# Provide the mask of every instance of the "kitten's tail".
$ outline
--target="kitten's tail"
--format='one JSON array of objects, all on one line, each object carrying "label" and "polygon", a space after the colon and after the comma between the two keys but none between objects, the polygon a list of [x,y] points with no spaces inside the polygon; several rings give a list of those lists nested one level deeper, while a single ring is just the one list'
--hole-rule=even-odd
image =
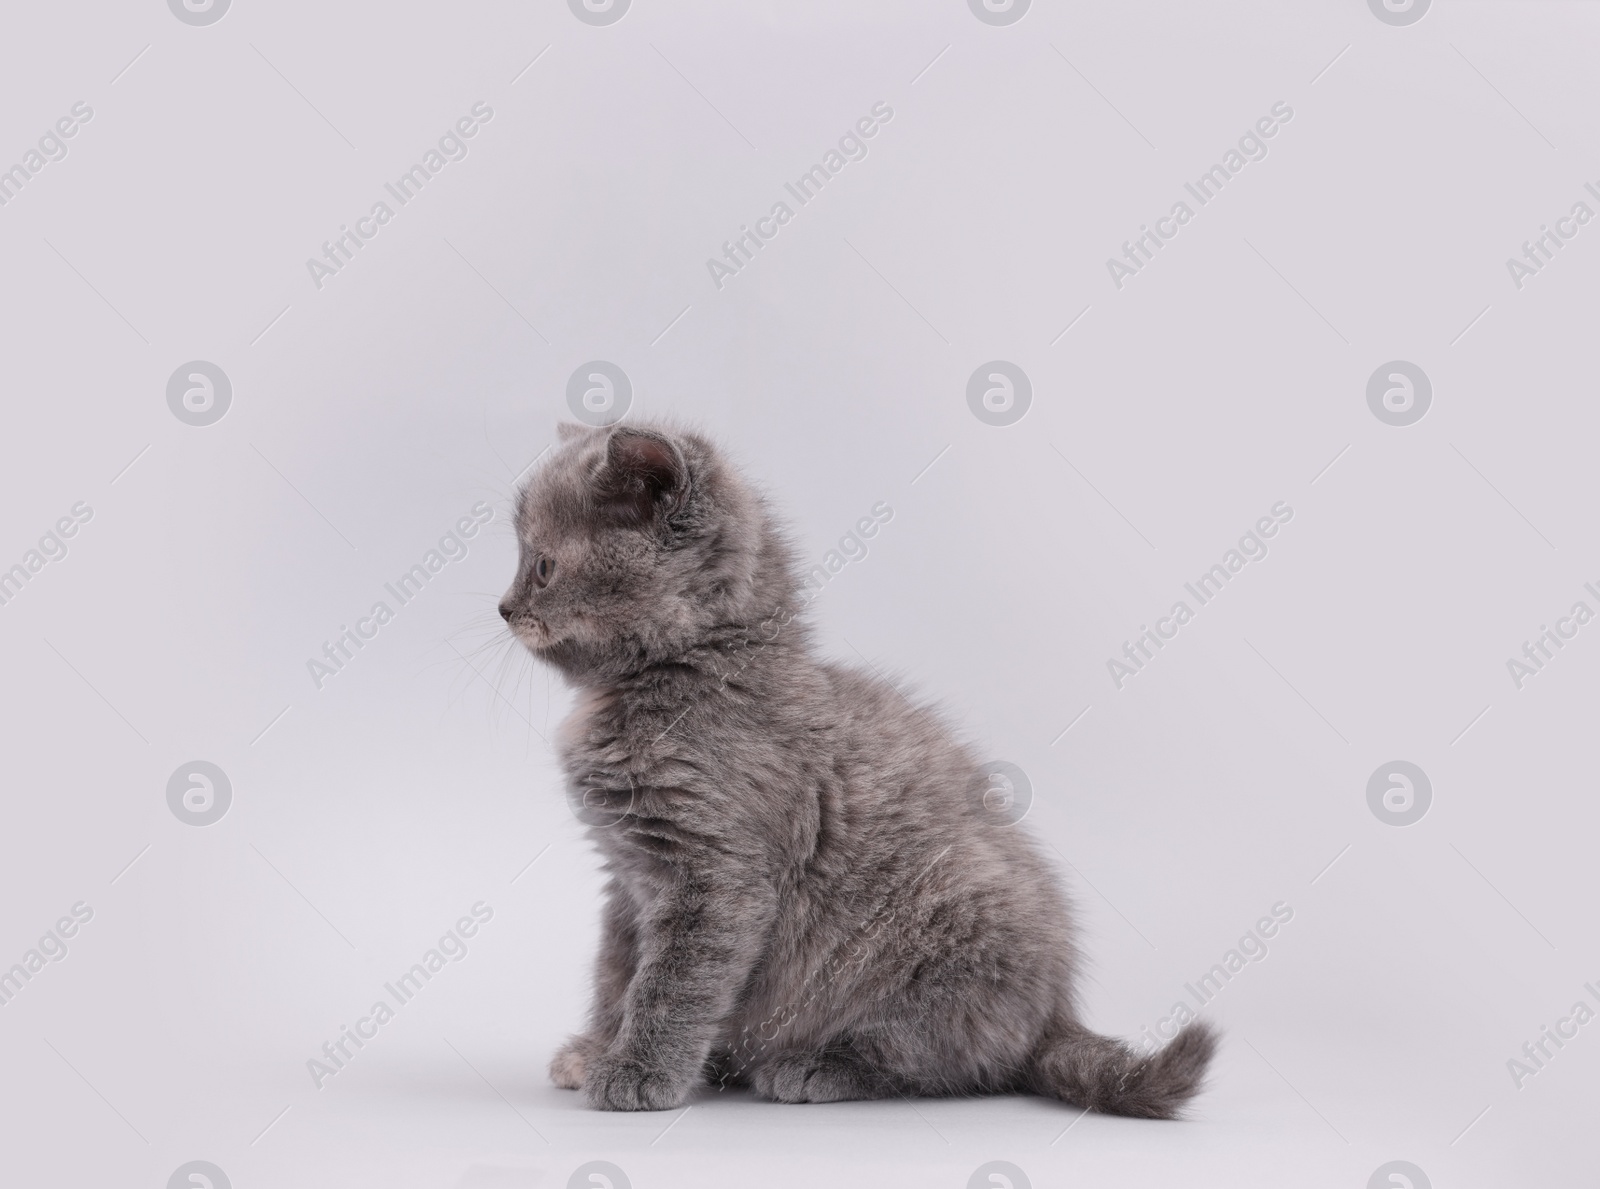
[{"label": "kitten's tail", "polygon": [[1035,1091],[1083,1108],[1113,1114],[1162,1119],[1176,1118],[1180,1108],[1201,1089],[1206,1069],[1217,1045],[1217,1035],[1208,1023],[1196,1020],[1180,1031],[1163,1049],[1143,1054],[1119,1040],[1094,1034],[1074,1023],[1058,1024],[1046,1037],[1033,1059],[1030,1081]]}]

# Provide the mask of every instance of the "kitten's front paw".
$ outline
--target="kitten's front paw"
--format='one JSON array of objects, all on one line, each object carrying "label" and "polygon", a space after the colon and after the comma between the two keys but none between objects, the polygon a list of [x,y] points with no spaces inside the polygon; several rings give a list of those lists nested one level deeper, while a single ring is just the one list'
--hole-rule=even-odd
[{"label": "kitten's front paw", "polygon": [[557,1051],[550,1062],[549,1073],[552,1083],[562,1089],[577,1090],[583,1087],[587,1062],[599,1049],[599,1045],[587,1035],[577,1034],[570,1037]]},{"label": "kitten's front paw", "polygon": [[606,1053],[590,1057],[586,1062],[583,1087],[588,1104],[595,1109],[624,1111],[663,1110],[678,1106],[687,1098],[692,1086],[691,1078],[667,1069],[658,1064],[626,1054]]}]

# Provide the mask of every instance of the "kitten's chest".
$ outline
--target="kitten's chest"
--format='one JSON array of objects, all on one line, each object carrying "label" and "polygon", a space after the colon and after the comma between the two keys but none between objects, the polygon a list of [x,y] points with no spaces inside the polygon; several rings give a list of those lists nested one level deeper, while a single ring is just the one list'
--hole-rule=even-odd
[{"label": "kitten's chest", "polygon": [[557,751],[570,776],[583,772],[615,774],[623,783],[655,780],[675,768],[694,748],[687,712],[695,706],[691,700],[678,705],[666,699],[645,700],[610,690],[584,690],[579,693],[569,714],[559,724],[555,741]]},{"label": "kitten's chest", "polygon": [[745,831],[739,799],[726,796],[727,781],[708,782],[707,739],[694,728],[693,715],[659,702],[643,706],[608,692],[584,692],[560,726],[556,742],[566,775],[566,790],[570,808],[634,896],[644,902],[688,867],[717,866],[721,847]]},{"label": "kitten's chest", "polygon": [[617,732],[613,721],[614,695],[601,690],[580,690],[573,708],[558,726],[556,744],[563,760],[602,744]]},{"label": "kitten's chest", "polygon": [[[585,799],[586,807],[604,816],[625,803],[636,809],[637,794],[648,787],[670,781],[678,775],[673,738],[669,737],[657,712],[642,713],[611,691],[581,691],[570,713],[559,725],[555,742],[572,794]],[[587,823],[596,814],[580,814]]]}]

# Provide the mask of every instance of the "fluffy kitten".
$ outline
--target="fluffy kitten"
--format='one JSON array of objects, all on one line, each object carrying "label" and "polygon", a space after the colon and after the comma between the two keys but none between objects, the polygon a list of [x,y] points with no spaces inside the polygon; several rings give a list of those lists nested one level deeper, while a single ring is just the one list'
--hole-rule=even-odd
[{"label": "fluffy kitten", "polygon": [[1161,1051],[1145,1055],[1080,1023],[1073,992],[1079,962],[1069,910],[1057,880],[1023,829],[1000,826],[983,806],[980,763],[933,710],[913,705],[881,680],[812,655],[793,551],[763,502],[703,436],[661,428],[561,426],[561,444],[520,493],[516,521],[521,560],[500,610],[516,637],[578,689],[577,707],[561,728],[559,749],[575,804],[610,874],[590,1024],[556,1053],[550,1076],[602,1110],[674,1108],[707,1082],[744,1085],[779,1102],[817,1102],[894,1096],[1032,1092],[1105,1112],[1169,1119],[1199,1088],[1216,1040],[1205,1024],[1193,1023]]}]

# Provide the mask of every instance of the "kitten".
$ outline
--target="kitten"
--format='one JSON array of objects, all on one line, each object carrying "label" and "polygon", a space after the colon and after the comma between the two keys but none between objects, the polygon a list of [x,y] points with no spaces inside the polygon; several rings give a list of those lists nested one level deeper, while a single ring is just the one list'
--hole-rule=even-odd
[{"label": "kitten", "polygon": [[980,763],[932,709],[913,705],[882,680],[813,656],[792,548],[764,503],[703,436],[664,428],[560,426],[560,446],[520,492],[516,520],[521,560],[500,611],[518,640],[578,689],[577,707],[561,728],[559,750],[574,803],[610,874],[589,1026],[555,1054],[550,1077],[603,1110],[659,1110],[679,1105],[708,1080],[788,1103],[902,1096],[1028,1092],[1116,1114],[1169,1118],[1198,1090],[1216,1041],[1206,1024],[1192,1023],[1161,1051],[1146,1054],[1090,1031],[1079,1020],[1073,987],[1080,962],[1067,903],[1056,877],[1022,828],[1003,828],[984,807]]}]

